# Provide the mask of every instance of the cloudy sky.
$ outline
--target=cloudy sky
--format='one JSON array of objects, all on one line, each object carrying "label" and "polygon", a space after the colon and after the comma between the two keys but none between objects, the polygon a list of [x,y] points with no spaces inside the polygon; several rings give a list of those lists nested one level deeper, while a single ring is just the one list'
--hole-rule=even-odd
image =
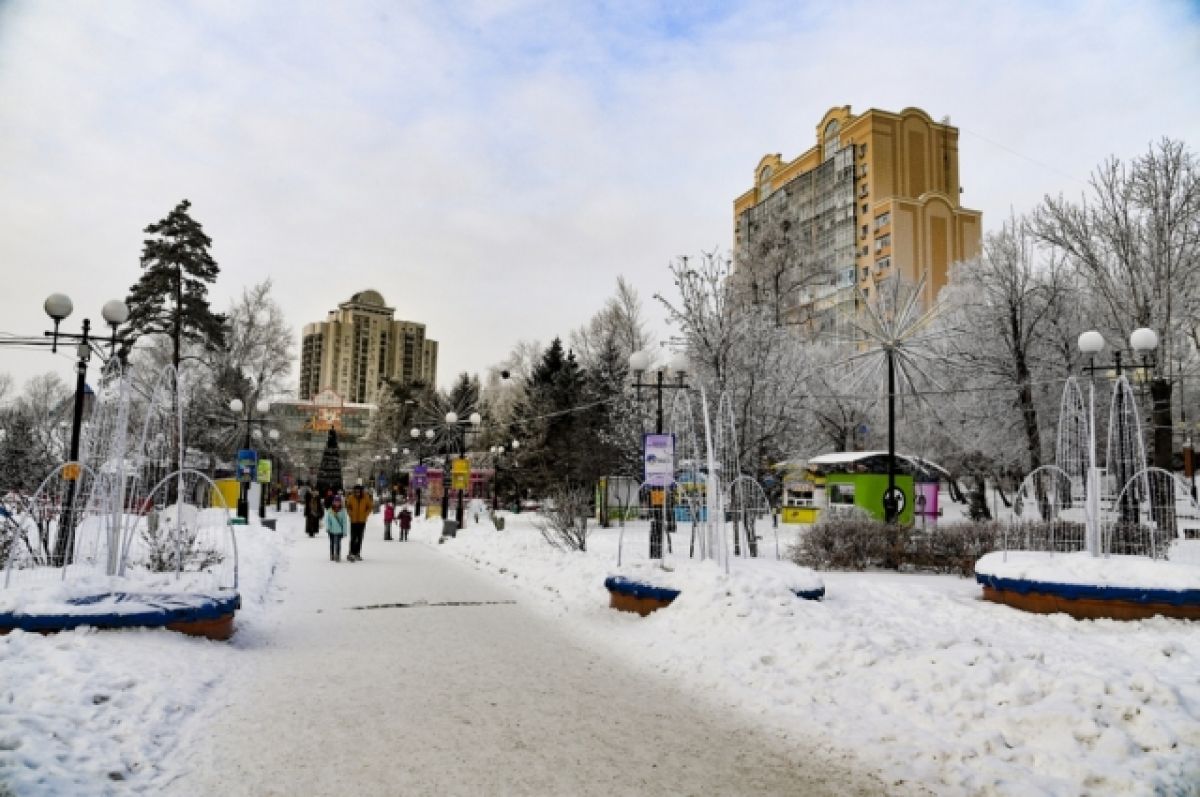
[{"label": "cloudy sky", "polygon": [[[1163,134],[1200,147],[1200,4],[1194,2],[963,2],[777,2],[501,0],[494,2],[104,2],[0,0],[0,333],[35,334],[48,327],[40,305],[48,293],[66,291],[76,302],[70,329],[137,280],[143,229],[186,197],[211,238],[222,273],[212,298],[220,309],[245,286],[271,277],[295,333],[356,291],[375,287],[403,318],[421,321],[441,344],[440,382],[463,370],[483,371],[522,337],[545,341],[586,321],[625,274],[640,289],[656,327],[666,329],[650,295],[672,288],[665,266],[672,257],[731,245],[731,200],[751,185],[754,166],[766,152],[790,158],[815,144],[815,125],[831,105],[897,110],[912,105],[959,125],[963,204],[982,210],[988,229],[1049,193],[1078,194],[1092,168],[1108,155],[1135,156]],[[70,377],[70,357],[0,348],[0,370],[22,380],[51,368]]]}]

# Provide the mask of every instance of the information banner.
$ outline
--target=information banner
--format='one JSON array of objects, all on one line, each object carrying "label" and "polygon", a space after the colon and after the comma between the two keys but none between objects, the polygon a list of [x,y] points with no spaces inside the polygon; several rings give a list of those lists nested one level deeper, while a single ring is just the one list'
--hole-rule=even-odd
[{"label": "information banner", "polygon": [[417,465],[412,470],[411,485],[414,490],[421,490],[428,487],[428,470],[426,466],[422,465]]},{"label": "information banner", "polygon": [[452,477],[452,489],[459,490],[468,490],[470,487],[470,464],[468,459],[464,458],[457,458],[452,463],[451,475]]},{"label": "information banner", "polygon": [[237,478],[239,482],[248,483],[253,481],[256,472],[257,452],[253,450],[243,449],[238,451],[237,460]]},{"label": "information banner", "polygon": [[262,484],[267,484],[271,482],[272,472],[272,461],[265,459],[257,461],[257,481]]},{"label": "information banner", "polygon": [[666,487],[674,483],[674,461],[675,439],[673,434],[645,434],[644,439],[644,475],[643,482],[645,486]]}]

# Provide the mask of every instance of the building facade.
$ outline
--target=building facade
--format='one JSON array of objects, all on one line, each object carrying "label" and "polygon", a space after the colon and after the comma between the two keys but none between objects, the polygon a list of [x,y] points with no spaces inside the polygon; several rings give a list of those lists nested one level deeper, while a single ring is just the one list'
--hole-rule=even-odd
[{"label": "building facade", "polygon": [[734,201],[734,276],[738,288],[754,302],[771,302],[781,323],[805,325],[818,334],[835,330],[848,318],[852,318],[860,298],[868,301],[895,278],[915,285],[924,279],[923,300],[928,307],[948,280],[950,265],[980,253],[981,213],[961,207],[957,127],[933,121],[924,111],[912,107],[897,113],[871,109],[857,116],[846,106],[831,108],[816,127],[816,145],[789,162],[777,154],[763,157],[756,168],[754,186]]},{"label": "building facade", "polygon": [[388,307],[378,291],[366,290],[355,294],[330,312],[326,321],[305,325],[302,332],[299,398],[306,401],[326,390],[332,390],[347,402],[355,404],[376,404],[384,380],[394,380],[409,384],[435,385],[436,381],[438,343],[426,337],[425,325],[416,322],[394,319],[395,308]]}]

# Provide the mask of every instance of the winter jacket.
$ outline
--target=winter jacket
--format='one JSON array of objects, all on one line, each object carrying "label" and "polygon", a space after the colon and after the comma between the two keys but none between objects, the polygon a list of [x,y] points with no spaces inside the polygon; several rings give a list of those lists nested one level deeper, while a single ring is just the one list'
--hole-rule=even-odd
[{"label": "winter jacket", "polygon": [[401,529],[406,531],[410,529],[411,526],[412,514],[407,508],[403,508],[399,514],[399,521]]},{"label": "winter jacket", "polygon": [[345,504],[351,523],[364,523],[368,520],[373,508],[373,502],[371,496],[364,490],[360,495],[357,491],[353,491],[345,498]]},{"label": "winter jacket", "polygon": [[334,535],[341,535],[346,534],[349,530],[350,520],[345,509],[335,510],[331,508],[325,513],[325,527],[327,532]]},{"label": "winter jacket", "polygon": [[394,507],[390,502],[383,507],[383,519],[385,523],[391,523],[394,519]]}]

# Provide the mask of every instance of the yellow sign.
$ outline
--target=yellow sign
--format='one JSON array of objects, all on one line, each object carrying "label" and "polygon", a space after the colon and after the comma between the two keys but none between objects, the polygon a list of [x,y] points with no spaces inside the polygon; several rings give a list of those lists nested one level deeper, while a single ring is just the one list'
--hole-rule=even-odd
[{"label": "yellow sign", "polygon": [[452,463],[451,471],[452,481],[452,489],[459,490],[468,490],[470,487],[470,464],[468,459],[464,458],[457,458]]},{"label": "yellow sign", "polygon": [[70,462],[65,464],[62,470],[62,479],[68,481],[74,481],[79,478],[80,470],[80,465],[76,462]]},{"label": "yellow sign", "polygon": [[662,489],[653,489],[650,491],[651,505],[655,507],[659,507],[663,506],[665,497],[665,491]]}]

